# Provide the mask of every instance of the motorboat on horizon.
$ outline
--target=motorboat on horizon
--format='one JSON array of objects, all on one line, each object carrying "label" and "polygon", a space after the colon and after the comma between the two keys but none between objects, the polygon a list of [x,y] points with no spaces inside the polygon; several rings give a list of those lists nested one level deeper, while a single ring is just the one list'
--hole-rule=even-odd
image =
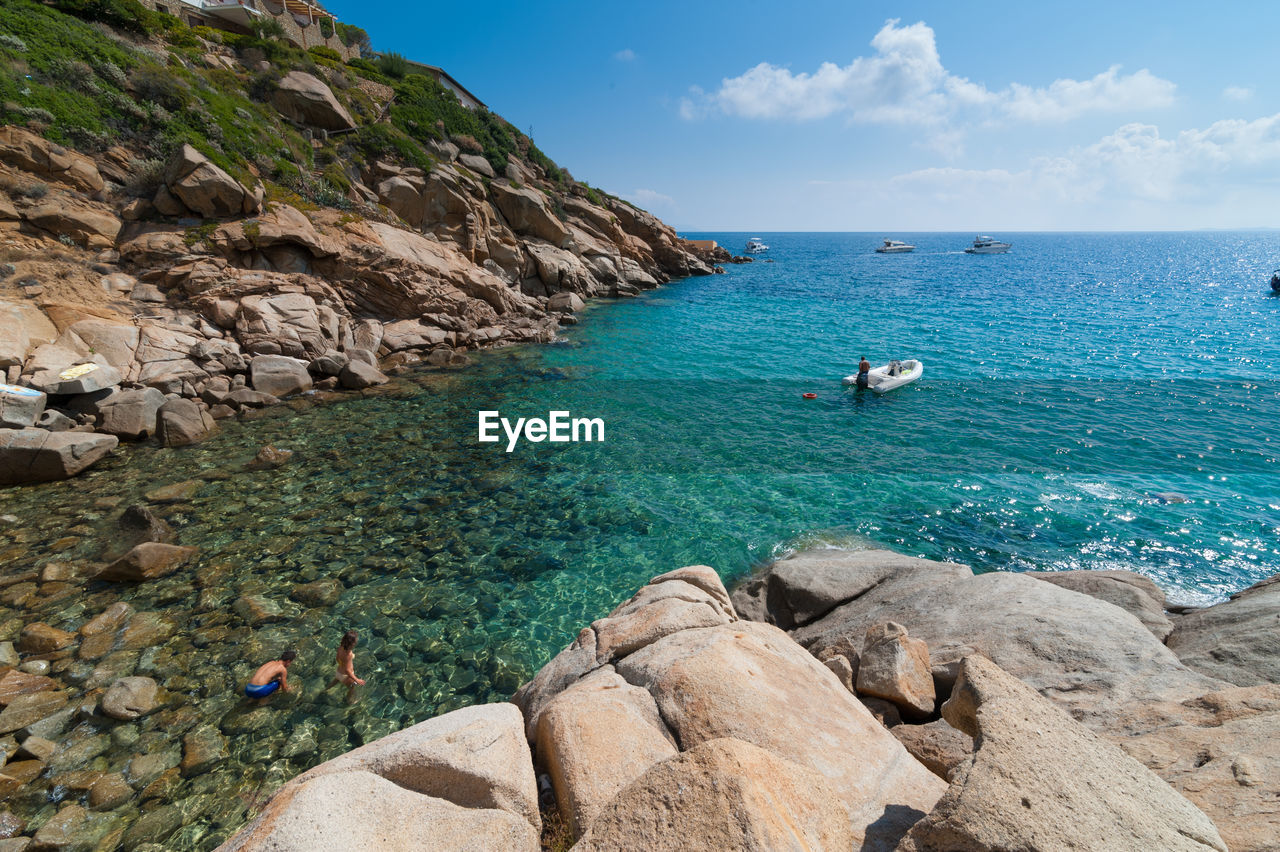
[{"label": "motorboat on horizon", "polygon": [[745,252],[748,254],[757,254],[765,252],[770,248],[758,237],[752,237],[746,242]]},{"label": "motorboat on horizon", "polygon": [[901,241],[885,238],[884,245],[875,249],[876,253],[907,253],[914,250],[915,246]]},{"label": "motorboat on horizon", "polygon": [[975,237],[973,244],[970,248],[965,248],[965,253],[976,254],[1004,253],[1010,250],[1011,244],[999,241],[989,236],[980,235]]}]

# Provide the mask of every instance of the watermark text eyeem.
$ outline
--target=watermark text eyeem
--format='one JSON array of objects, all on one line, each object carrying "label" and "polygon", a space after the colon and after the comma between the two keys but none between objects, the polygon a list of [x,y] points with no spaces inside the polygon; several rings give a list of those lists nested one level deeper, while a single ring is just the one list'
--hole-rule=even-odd
[{"label": "watermark text eyeem", "polygon": [[512,452],[521,438],[532,443],[547,441],[552,443],[585,442],[604,442],[605,426],[602,418],[575,418],[567,411],[550,411],[547,418],[518,418],[513,422],[495,410],[480,410],[478,414],[478,439],[481,443],[501,441],[504,434],[506,439],[506,452]]}]

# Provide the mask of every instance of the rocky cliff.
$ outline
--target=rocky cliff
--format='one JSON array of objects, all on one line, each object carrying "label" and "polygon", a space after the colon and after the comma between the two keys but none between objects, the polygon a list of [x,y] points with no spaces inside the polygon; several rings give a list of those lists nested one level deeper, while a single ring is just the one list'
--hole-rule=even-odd
[{"label": "rocky cliff", "polygon": [[[111,105],[104,130],[84,152],[56,142],[59,137],[85,138],[49,109],[23,126],[0,126],[0,378],[45,396],[8,392],[0,402],[0,485],[72,475],[110,447],[90,436],[52,441],[30,429],[97,433],[125,441],[157,436],[171,446],[197,440],[219,420],[306,390],[362,389],[385,381],[385,371],[423,362],[436,367],[463,364],[469,351],[512,343],[549,341],[591,297],[629,297],[677,278],[711,273],[718,256],[698,249],[650,214],[574,180],[510,125],[489,113],[472,113],[426,77],[385,78],[369,62],[340,63],[259,39],[187,31],[143,43],[107,29],[98,31],[34,3],[21,16],[0,15],[0,24],[16,26],[37,17],[80,51],[112,56],[62,57],[47,68],[77,68],[78,90],[96,110]],[[32,69],[30,97],[59,84],[39,63],[63,47],[36,27],[0,41],[0,49],[25,58]],[[196,111],[205,129],[198,135],[155,98]]]},{"label": "rocky cliff", "polygon": [[1274,578],[1231,601],[1171,620],[1189,655],[1180,660],[1143,619],[1165,609],[1158,589],[1127,571],[975,575],[964,566],[907,558],[887,551],[823,551],[785,559],[729,596],[712,569],[697,565],[657,577],[607,617],[594,622],[506,703],[467,708],[419,724],[316,768],[284,786],[225,850],[307,849],[315,837],[340,837],[349,849],[419,848],[410,838],[429,838],[432,849],[678,849],[1055,850],[1060,849],[1265,850],[1279,847],[1280,684],[1259,681],[1276,661],[1274,643],[1235,655],[1226,669],[1198,652],[1211,633],[1232,648],[1280,611]]}]

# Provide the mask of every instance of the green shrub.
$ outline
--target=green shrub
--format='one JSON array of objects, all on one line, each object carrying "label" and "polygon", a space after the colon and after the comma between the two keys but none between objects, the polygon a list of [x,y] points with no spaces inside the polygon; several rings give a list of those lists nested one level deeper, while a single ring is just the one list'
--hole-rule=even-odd
[{"label": "green shrub", "polygon": [[336,26],[339,37],[345,46],[350,47],[354,46],[359,48],[362,55],[370,54],[372,50],[370,38],[365,30],[357,26],[338,22]]},{"label": "green shrub", "polygon": [[284,29],[281,23],[274,18],[268,17],[263,17],[254,20],[250,27],[250,29],[254,37],[260,40],[273,39],[282,39],[285,35]]},{"label": "green shrub", "polygon": [[147,9],[137,0],[53,0],[52,5],[59,10],[86,20],[102,22],[121,29],[145,35],[149,35],[161,30],[163,26],[162,15]]},{"label": "green shrub", "polygon": [[218,44],[224,43],[224,36],[231,34],[203,25],[198,25],[190,29],[193,34],[206,41]]},{"label": "green shrub", "polygon": [[330,18],[325,18],[321,17],[318,23],[323,38],[328,39],[334,35],[334,21]]},{"label": "green shrub", "polygon": [[399,79],[403,78],[409,73],[410,67],[408,60],[400,54],[392,52],[379,54],[376,63],[377,69],[388,78]]},{"label": "green shrub", "polygon": [[26,52],[27,48],[26,43],[19,37],[7,34],[0,34],[0,48],[4,48],[18,52]]},{"label": "green shrub", "polygon": [[133,91],[138,98],[159,104],[169,111],[183,110],[190,102],[191,96],[187,83],[166,69],[150,66],[136,68],[130,76]]},{"label": "green shrub", "polygon": [[334,61],[341,62],[341,56],[335,49],[325,46],[314,46],[308,49],[313,56]]}]

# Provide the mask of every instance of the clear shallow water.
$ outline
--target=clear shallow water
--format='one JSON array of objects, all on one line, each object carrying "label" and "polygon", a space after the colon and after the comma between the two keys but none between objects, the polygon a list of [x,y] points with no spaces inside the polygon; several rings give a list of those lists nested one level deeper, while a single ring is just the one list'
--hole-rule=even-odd
[{"label": "clear shallow water", "polygon": [[[156,486],[194,479],[199,487],[189,501],[155,507],[175,529],[178,542],[202,548],[194,568],[132,589],[91,583],[76,595],[0,591],[0,631],[37,619],[71,630],[117,598],[170,619],[173,635],[151,651],[117,650],[110,665],[159,679],[172,695],[171,711],[134,725],[150,751],[171,751],[193,725],[214,725],[227,739],[229,758],[213,770],[129,803],[108,817],[132,828],[142,811],[172,806],[183,823],[164,843],[178,849],[212,849],[283,779],[370,738],[471,702],[504,699],[556,650],[654,574],[691,563],[711,564],[729,581],[787,549],[821,543],[878,545],[992,569],[1130,568],[1150,575],[1181,602],[1211,602],[1280,570],[1280,447],[1273,435],[1280,411],[1280,304],[1265,284],[1278,252],[1275,234],[1015,234],[1007,256],[966,256],[970,234],[894,234],[919,246],[913,255],[875,255],[882,234],[765,234],[769,260],[674,284],[634,300],[592,305],[560,344],[483,354],[466,372],[414,374],[386,393],[228,425],[212,440],[177,452],[135,447],[71,482],[0,492],[0,511],[21,521],[0,529],[3,576],[57,561],[86,564],[111,551],[119,512]],[[476,443],[476,412],[483,407],[512,418],[561,409],[607,422],[604,444],[502,446]],[[234,694],[255,666],[287,645],[298,646],[300,692],[250,714]],[[922,381],[882,397],[848,391],[839,383],[864,353],[874,362],[913,356],[927,364]],[[338,635],[349,626],[362,632],[356,671],[370,680],[355,705],[324,692]],[[71,729],[71,741],[109,733],[113,745],[87,766],[118,772],[140,748],[131,734],[92,719]],[[48,777],[8,804],[37,826],[69,793]],[[334,606],[310,607],[289,597],[296,584],[340,579],[343,593]],[[242,465],[267,441],[296,451],[295,460],[277,471],[246,472]],[[233,605],[247,594],[278,605],[278,619],[250,629]],[[54,662],[56,676],[83,693],[99,660]],[[710,235],[734,251],[751,235]],[[1156,492],[1178,492],[1188,503],[1161,503]]]}]

